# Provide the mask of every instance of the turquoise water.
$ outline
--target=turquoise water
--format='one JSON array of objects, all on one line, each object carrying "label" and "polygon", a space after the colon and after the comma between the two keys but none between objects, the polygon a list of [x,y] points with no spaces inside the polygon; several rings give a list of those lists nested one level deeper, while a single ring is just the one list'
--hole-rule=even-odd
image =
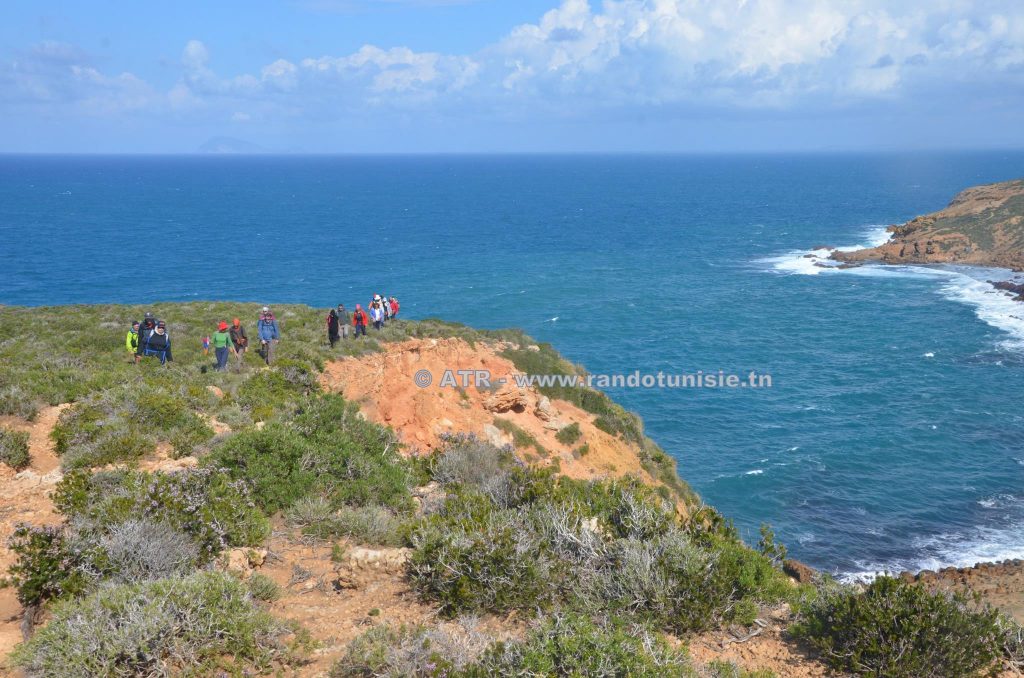
[{"label": "turquoise water", "polygon": [[1024,416],[1019,405],[1024,362],[1024,309],[979,281],[993,272],[886,269],[822,271],[800,255],[818,244],[854,245],[878,238],[878,227],[939,208],[962,186],[1024,176],[1024,153],[894,156],[294,157],[0,157],[0,303],[36,305],[95,302],[145,302],[216,298],[326,305],[361,302],[379,289],[400,297],[409,317],[441,316],[484,327],[520,326],[595,372],[760,372],[772,374],[773,388],[752,390],[610,390],[614,397],[645,417],[649,434],[679,461],[680,474],[754,540],[759,522],[769,521],[795,557],[841,574],[965,563],[1024,554]]}]

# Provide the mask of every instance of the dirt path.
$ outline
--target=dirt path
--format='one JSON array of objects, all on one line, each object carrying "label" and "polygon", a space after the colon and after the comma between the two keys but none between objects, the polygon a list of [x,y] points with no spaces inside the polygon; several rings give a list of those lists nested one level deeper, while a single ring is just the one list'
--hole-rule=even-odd
[{"label": "dirt path", "polygon": [[[63,404],[41,410],[33,423],[7,416],[0,418],[0,424],[10,428],[29,432],[30,467],[18,473],[4,465],[0,465],[0,571],[5,572],[15,562],[15,556],[6,546],[18,523],[26,522],[36,525],[52,525],[60,522],[60,517],[55,511],[50,496],[51,489],[63,478],[50,435],[61,412],[69,405]],[[0,657],[5,657],[22,638],[20,626],[22,611],[13,588],[0,589]]]}]

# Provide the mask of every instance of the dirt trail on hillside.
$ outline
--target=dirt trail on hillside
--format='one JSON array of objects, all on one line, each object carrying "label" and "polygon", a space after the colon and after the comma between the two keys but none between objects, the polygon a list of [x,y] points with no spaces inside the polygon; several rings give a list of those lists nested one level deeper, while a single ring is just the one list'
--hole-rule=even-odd
[{"label": "dirt trail on hillside", "polygon": [[[54,509],[49,493],[63,477],[50,435],[61,413],[68,405],[64,404],[40,410],[35,420],[31,422],[12,417],[0,417],[0,425],[16,430],[29,432],[30,466],[19,473],[0,463],[0,571],[5,573],[16,560],[15,556],[6,546],[18,523],[30,523],[34,525],[50,525],[59,523],[61,519]],[[22,610],[13,588],[0,589],[0,657],[5,657],[23,637],[20,629]]]},{"label": "dirt trail on hillside", "polygon": [[[632,475],[654,482],[641,466],[636,447],[595,427],[595,416],[562,399],[550,401],[535,390],[516,387],[513,375],[519,374],[512,362],[498,354],[506,345],[477,343],[474,347],[460,339],[416,339],[384,346],[383,352],[328,363],[320,379],[323,387],[358,403],[370,420],[393,427],[406,447],[405,454],[421,454],[436,449],[445,433],[472,433],[499,445],[512,443],[512,435],[495,426],[495,418],[510,422],[534,438],[542,449],[520,445],[516,451],[519,458],[539,466],[556,465],[566,477],[586,479]],[[457,376],[457,370],[487,370],[494,388],[479,389],[473,383],[462,389],[439,385],[446,370]],[[581,437],[570,445],[555,438],[559,429],[574,423],[580,426]],[[414,379],[426,369],[433,383],[421,388]]]}]

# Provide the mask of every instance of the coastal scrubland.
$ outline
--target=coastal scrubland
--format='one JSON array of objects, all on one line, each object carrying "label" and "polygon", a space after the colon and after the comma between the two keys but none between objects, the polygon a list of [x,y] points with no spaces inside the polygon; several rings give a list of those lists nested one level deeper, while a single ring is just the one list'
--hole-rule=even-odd
[{"label": "coastal scrubland", "polygon": [[[367,418],[363,404],[326,389],[321,374],[334,360],[357,360],[410,340],[458,340],[469,346],[486,344],[525,374],[581,374],[583,369],[516,330],[485,331],[436,320],[393,322],[370,338],[327,346],[321,311],[297,305],[275,307],[284,337],[273,366],[265,367],[253,351],[222,374],[200,350],[200,338],[220,321],[253,316],[253,305],[195,302],[155,305],[151,310],[168,322],[176,359],[166,367],[151,359],[134,366],[123,344],[128,325],[147,309],[123,305],[0,309],[0,460],[11,468],[1,483],[33,471],[25,428],[48,407],[67,404],[52,429],[52,444],[61,464],[46,491],[56,519],[44,525],[11,525],[6,583],[20,605],[25,639],[6,660],[9,669],[29,676],[327,674],[334,676],[709,676],[763,678],[769,674],[726,663],[702,663],[690,657],[686,645],[701,633],[727,628],[756,630],[768,610],[788,609],[789,639],[810,658],[847,673],[894,676],[987,675],[1023,661],[1022,632],[1015,623],[980,601],[884,576],[867,587],[841,585],[824,575],[799,585],[781,570],[785,551],[766,526],[757,545],[746,545],[728,519],[702,503],[677,473],[673,459],[645,436],[640,419],[594,389],[561,386],[541,389],[543,396],[585,412],[586,420],[566,423],[551,436],[577,460],[589,459],[588,430],[628,443],[643,473],[574,478],[560,472],[553,452],[514,422],[494,416],[493,427],[511,441],[502,445],[476,431],[445,431],[432,449],[419,449],[390,426]],[[337,564],[358,553],[394,557],[401,583],[428,614],[414,624],[387,624],[376,607],[367,612],[365,629],[322,667],[322,643],[303,624],[302,613],[275,615],[290,586],[339,598],[374,585],[338,577],[321,583],[296,562],[284,583],[263,573],[279,555],[267,545],[287,542],[326,550]]]}]

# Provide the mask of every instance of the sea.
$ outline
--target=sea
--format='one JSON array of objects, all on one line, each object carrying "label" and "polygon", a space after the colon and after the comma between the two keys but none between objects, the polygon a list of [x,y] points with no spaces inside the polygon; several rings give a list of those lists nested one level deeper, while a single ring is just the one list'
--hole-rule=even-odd
[{"label": "sea", "polygon": [[518,326],[597,374],[769,374],[771,386],[722,388],[616,387],[609,394],[645,420],[647,433],[678,461],[679,474],[755,543],[761,523],[769,523],[794,558],[846,578],[1024,556],[1024,305],[985,282],[1011,278],[1010,271],[960,267],[822,267],[812,253],[823,246],[862,247],[885,240],[885,227],[943,207],[963,187],[1024,176],[1023,152],[952,152],[904,154],[284,156],[0,156],[0,304],[28,305],[233,299],[260,303],[356,304],[381,291],[398,297],[409,318],[439,317],[488,328]]}]

